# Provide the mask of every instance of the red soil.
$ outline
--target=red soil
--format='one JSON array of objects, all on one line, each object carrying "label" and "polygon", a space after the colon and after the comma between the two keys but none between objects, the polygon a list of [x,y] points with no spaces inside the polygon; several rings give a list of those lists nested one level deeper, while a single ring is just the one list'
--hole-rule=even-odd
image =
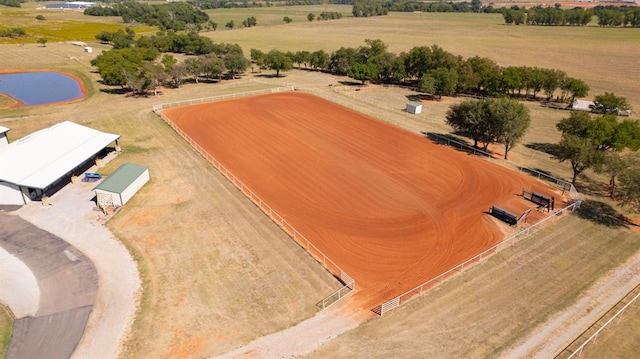
[{"label": "red soil", "polygon": [[[431,141],[425,138],[308,94],[291,92],[252,97],[164,110],[164,114],[330,258],[356,280],[358,305],[371,308],[404,292],[455,266],[503,239],[503,234],[493,218],[485,213],[494,204],[518,214],[536,206],[518,196],[524,188],[560,198],[554,188],[524,175]],[[534,210],[532,216],[542,216]]]}]

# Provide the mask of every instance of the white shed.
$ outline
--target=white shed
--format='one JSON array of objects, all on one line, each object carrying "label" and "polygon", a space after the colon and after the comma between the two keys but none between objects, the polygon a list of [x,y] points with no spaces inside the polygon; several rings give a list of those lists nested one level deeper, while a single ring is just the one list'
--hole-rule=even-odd
[{"label": "white shed", "polygon": [[84,48],[84,52],[88,53],[92,53],[93,51],[92,47],[88,46],[85,46]]},{"label": "white shed", "polygon": [[406,112],[414,114],[420,114],[422,111],[422,103],[418,102],[412,102],[414,101],[407,103],[406,108]]},{"label": "white shed", "polygon": [[150,177],[148,168],[143,166],[131,163],[125,163],[117,169],[101,183],[94,188],[96,195],[98,205],[101,209],[105,210],[110,207],[118,207],[122,206],[131,199],[136,192],[145,184],[149,181]]}]

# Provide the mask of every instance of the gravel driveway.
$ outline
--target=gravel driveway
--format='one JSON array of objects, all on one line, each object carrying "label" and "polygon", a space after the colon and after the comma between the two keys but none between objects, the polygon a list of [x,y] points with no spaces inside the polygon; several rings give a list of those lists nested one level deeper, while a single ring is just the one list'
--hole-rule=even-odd
[{"label": "gravel driveway", "polygon": [[112,234],[104,225],[105,219],[101,213],[94,210],[95,202],[92,201],[94,194],[91,190],[97,183],[69,184],[51,197],[52,206],[44,206],[39,203],[31,203],[15,212],[21,217],[42,229],[63,239],[88,257],[93,263],[97,271],[98,285],[97,297],[83,337],[71,358],[117,358],[121,348],[121,344],[131,327],[138,303],[138,295],[141,284],[136,265],[128,251]]}]

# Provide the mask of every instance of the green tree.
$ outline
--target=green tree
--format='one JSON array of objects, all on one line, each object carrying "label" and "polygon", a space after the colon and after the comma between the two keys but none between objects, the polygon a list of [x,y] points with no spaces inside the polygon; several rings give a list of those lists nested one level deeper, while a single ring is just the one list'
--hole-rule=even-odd
[{"label": "green tree", "polygon": [[307,16],[307,20],[310,22],[314,21],[316,16],[314,15],[316,14],[310,13]]},{"label": "green tree", "polygon": [[454,69],[450,69],[443,67],[439,67],[434,70],[429,72],[427,76],[433,78],[434,80],[436,90],[437,94],[452,95],[456,92],[458,81],[458,72]]},{"label": "green tree", "polygon": [[562,91],[562,100],[566,101],[567,103],[572,104],[576,98],[579,98],[587,96],[590,89],[588,85],[584,81],[574,78],[568,77],[561,83],[560,88]]},{"label": "green tree", "polygon": [[605,174],[609,176],[609,197],[613,199],[615,194],[616,184],[616,178],[627,170],[631,166],[631,162],[627,156],[623,156],[620,152],[614,151],[604,153],[603,161],[597,165],[594,169],[599,173]]},{"label": "green tree", "polygon": [[208,78],[216,78],[220,79],[225,70],[225,66],[224,61],[217,56],[213,54],[209,54],[207,55],[203,55],[198,58],[200,65],[201,70],[204,75]]},{"label": "green tree", "polygon": [[556,124],[556,128],[563,134],[569,134],[584,138],[588,137],[591,125],[591,117],[588,113],[580,111],[571,111],[570,116],[561,120]]},{"label": "green tree", "polygon": [[354,63],[347,72],[347,75],[352,78],[361,81],[363,85],[368,79],[370,81],[377,78],[378,74],[378,70],[376,66],[372,63]]},{"label": "green tree", "polygon": [[497,98],[487,100],[487,112],[489,117],[486,121],[496,128],[495,140],[504,145],[504,159],[507,160],[509,151],[517,144],[524,135],[529,127],[531,121],[528,108],[522,104],[514,100],[506,98]]},{"label": "green tree", "polygon": [[161,62],[165,70],[165,72],[169,73],[174,66],[176,66],[176,65],[178,61],[173,55],[169,54],[164,54],[161,59]]},{"label": "green tree", "polygon": [[253,16],[251,16],[243,21],[242,24],[245,27],[252,27],[257,25],[257,21],[255,17]]},{"label": "green tree", "polygon": [[587,169],[599,165],[603,160],[603,152],[597,150],[589,139],[570,134],[564,134],[559,144],[556,145],[554,157],[562,163],[566,161],[570,162],[573,171],[572,184],[575,185],[578,176]]},{"label": "green tree", "polygon": [[250,65],[250,61],[244,57],[243,53],[236,52],[232,52],[225,55],[224,60],[224,64],[226,69],[230,72],[232,76],[244,72]]},{"label": "green tree", "polygon": [[622,205],[625,206],[629,205],[636,212],[640,211],[640,159],[637,153],[627,156],[628,163],[628,167],[620,173],[619,177],[620,183],[619,188],[620,196],[622,199]]},{"label": "green tree", "polygon": [[225,28],[229,29],[231,30],[235,28],[235,24],[233,20],[231,20],[225,24]]},{"label": "green tree", "polygon": [[48,39],[43,37],[41,37],[37,39],[37,42],[44,47],[46,47],[46,43],[48,42]]},{"label": "green tree", "polygon": [[136,85],[130,88],[135,91],[138,87],[138,71],[146,61],[153,61],[157,58],[158,54],[156,50],[151,48],[125,48],[123,49],[114,49],[106,51],[99,55],[91,61],[91,65],[96,67],[102,79],[102,83],[109,86],[117,86],[126,87],[130,85]]},{"label": "green tree", "polygon": [[451,105],[446,114],[446,123],[457,131],[462,132],[466,134],[474,140],[474,147],[478,148],[478,142],[483,141],[488,141],[486,124],[484,120],[485,116],[485,107],[483,102],[474,100],[467,100],[457,104]]},{"label": "green tree", "polygon": [[271,69],[276,71],[276,77],[279,77],[281,71],[288,71],[292,69],[293,60],[290,58],[284,53],[278,50],[273,49],[266,55],[265,60],[265,64]]},{"label": "green tree", "polygon": [[250,57],[251,61],[255,63],[259,68],[262,68],[266,63],[266,54],[260,50],[258,49],[253,48],[251,49],[250,50]]},{"label": "green tree", "polygon": [[40,14],[36,16],[35,19],[39,21],[43,21],[46,20],[44,16]]},{"label": "green tree", "polygon": [[594,97],[594,101],[593,112],[597,113],[606,114],[618,114],[619,112],[626,111],[630,110],[631,108],[625,97],[617,96],[613,93],[604,92],[606,93],[603,95],[599,95]]},{"label": "green tree", "polygon": [[143,64],[141,76],[147,80],[143,83],[148,83],[150,88],[152,88],[154,92],[154,96],[158,96],[158,88],[168,79],[168,75],[164,67],[160,64],[152,62],[146,62]]},{"label": "green tree", "polygon": [[309,62],[311,66],[315,69],[327,69],[328,65],[329,65],[330,57],[328,53],[327,53],[323,50],[319,50],[310,54],[309,58]]},{"label": "green tree", "polygon": [[287,24],[292,22],[293,21],[290,17],[286,16],[283,17],[283,22],[287,23]]},{"label": "green tree", "polygon": [[192,76],[196,84],[199,82],[199,76],[202,72],[202,69],[200,61],[196,58],[191,57],[184,60],[183,65],[184,72]]},{"label": "green tree", "polygon": [[303,64],[306,69],[311,60],[311,53],[308,51],[297,51],[294,55],[293,59],[295,63],[297,63],[299,68],[300,68]]},{"label": "green tree", "polygon": [[349,48],[341,47],[332,54],[330,59],[329,68],[332,73],[339,75],[346,75],[348,71],[352,64],[356,63],[358,56],[357,50],[353,48]]}]

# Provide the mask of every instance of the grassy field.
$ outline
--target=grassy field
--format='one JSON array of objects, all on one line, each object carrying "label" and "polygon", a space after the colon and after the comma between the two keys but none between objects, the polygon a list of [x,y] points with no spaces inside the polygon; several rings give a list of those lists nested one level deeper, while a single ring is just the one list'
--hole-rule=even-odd
[{"label": "grassy field", "polygon": [[612,358],[625,358],[629,357],[629,352],[637,356],[638,350],[640,347],[640,336],[631,334],[636,332],[640,326],[640,305],[636,303],[628,307],[622,315],[612,323],[612,325],[600,333],[595,341],[586,346],[581,357],[585,359]]},{"label": "grassy field", "polygon": [[10,316],[3,307],[0,306],[0,357],[4,357],[10,341],[12,333],[12,328],[13,322]]},{"label": "grassy field", "polygon": [[629,230],[594,225],[576,216],[570,216],[540,232],[532,238],[498,254],[486,262],[451,280],[438,288],[383,317],[368,322],[334,340],[308,357],[313,358],[349,358],[363,355],[368,358],[400,357],[405,358],[496,358],[550,316],[561,311],[573,303],[577,296],[595,282],[601,274],[613,269],[621,261],[636,253],[640,248],[640,234],[630,235]]},{"label": "grassy field", "polygon": [[[212,21],[218,23],[218,31],[237,31],[225,29],[225,24],[230,21],[234,21],[235,27],[241,27],[242,22],[249,17],[255,17],[259,27],[270,27],[281,25],[285,25],[283,19],[286,15],[293,21],[288,25],[309,23],[307,16],[310,12],[318,16],[324,11],[331,12],[338,12],[342,14],[343,18],[350,17],[352,6],[348,5],[343,5],[327,4],[326,6],[322,5],[296,6],[286,6],[254,8],[246,8],[214,9],[206,11]],[[267,31],[263,28],[262,30]]]},{"label": "grassy field", "polygon": [[606,91],[625,96],[635,108],[640,109],[640,95],[637,90],[636,79],[640,77],[640,69],[637,65],[637,60],[640,56],[640,38],[635,31],[623,28],[514,26],[505,25],[500,14],[412,13],[392,13],[388,16],[369,18],[344,18],[340,20],[307,23],[296,22],[286,25],[271,27],[266,32],[260,26],[229,31],[218,31],[206,34],[217,42],[240,43],[247,54],[252,47],[266,51],[275,48],[283,51],[314,50],[324,49],[330,53],[342,46],[357,47],[363,45],[366,38],[375,38],[383,40],[394,54],[409,50],[415,46],[429,46],[436,44],[448,51],[464,57],[479,55],[494,59],[500,66],[523,65],[562,69],[569,75],[586,81],[592,89],[590,96],[602,94]]},{"label": "grassy field", "polygon": [[[76,41],[91,42],[96,41],[95,36],[102,31],[114,32],[125,27],[121,17],[106,17],[86,16],[81,12],[77,11],[40,9],[39,6],[44,6],[42,2],[28,2],[22,4],[22,8],[9,8],[0,6],[0,30],[12,28],[23,28],[28,35],[23,38],[0,38],[0,44],[15,44],[36,43],[38,38],[45,38],[50,42]],[[157,31],[153,27],[136,25],[131,28],[138,34],[151,33]],[[39,21],[35,20],[36,15],[43,15],[46,19]]]},{"label": "grassy field", "polygon": [[[83,53],[80,47],[58,43],[45,46],[0,44],[0,63],[3,69],[54,68],[74,72],[93,85],[88,100],[66,105],[2,110],[0,125],[13,129],[8,133],[12,141],[33,131],[68,119],[120,135],[123,153],[99,172],[107,174],[126,161],[148,165],[153,180],[107,224],[126,245],[138,262],[144,286],[141,307],[122,356],[128,358],[182,358],[218,355],[263,335],[291,326],[317,312],[314,304],[339,286],[336,281],[150,111],[152,104],[265,88],[270,85],[240,81],[215,84],[186,85],[179,89],[167,89],[162,97],[135,98],[101,92],[88,61],[106,47],[96,44],[94,54]],[[546,318],[573,303],[579,294],[607,271],[619,265],[640,248],[638,235],[626,229],[611,229],[572,216],[422,297],[382,318],[373,319],[318,350],[312,357],[383,357],[495,357]],[[216,42],[238,42],[245,48],[296,50],[334,50],[342,46],[360,46],[365,38],[382,38],[394,52],[406,51],[413,46],[437,44],[456,54],[491,56],[503,65],[533,65],[560,68],[588,82],[592,87],[625,95],[636,107],[640,102],[636,81],[640,39],[627,29],[511,27],[502,25],[499,17],[470,14],[393,14],[382,18],[359,19],[349,18],[325,22],[297,21],[287,25],[277,25],[285,14],[305,17],[312,7],[211,11],[211,16],[237,16],[239,20],[256,15],[259,25],[255,28],[208,32]],[[361,92],[334,92],[340,78],[312,72],[294,71],[270,83],[292,82],[312,89],[323,96],[417,132],[448,132],[442,117],[455,98],[427,104],[419,117],[402,112],[409,91],[371,86]],[[559,138],[553,126],[565,113],[529,104],[534,122],[522,144],[553,143]],[[541,152],[518,146],[507,165],[519,164],[542,169],[567,179],[571,170]],[[0,9],[0,24],[18,10],[30,22],[39,12],[34,9]],[[58,21],[100,21],[65,11]],[[633,324],[612,328],[628,339],[635,334]],[[9,326],[0,322],[0,334]],[[273,23],[266,32],[260,25]],[[583,187],[592,182],[583,178]]]}]

